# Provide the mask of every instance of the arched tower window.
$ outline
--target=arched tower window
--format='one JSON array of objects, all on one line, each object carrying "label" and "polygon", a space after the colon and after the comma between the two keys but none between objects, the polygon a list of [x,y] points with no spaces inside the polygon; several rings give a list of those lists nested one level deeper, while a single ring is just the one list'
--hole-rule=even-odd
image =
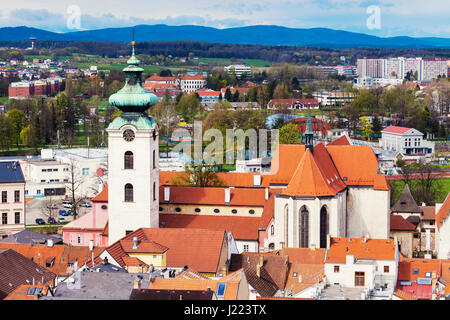
[{"label": "arched tower window", "polygon": [[320,211],[320,248],[326,248],[327,246],[327,236],[329,232],[329,220],[327,208],[323,206]]},{"label": "arched tower window", "polygon": [[134,157],[133,152],[129,151],[126,151],[124,155],[124,169],[133,169],[134,167]]},{"label": "arched tower window", "polygon": [[300,236],[300,247],[304,248],[308,248],[309,246],[309,212],[305,205],[300,210],[299,232]]},{"label": "arched tower window", "polygon": [[288,220],[289,216],[288,209],[288,205],[286,205],[284,209],[284,246],[287,247],[288,247],[288,227],[289,223]]},{"label": "arched tower window", "polygon": [[153,162],[153,167],[155,170],[156,166],[156,152],[157,151],[153,150],[153,160],[152,158]]},{"label": "arched tower window", "polygon": [[124,189],[125,193],[125,197],[124,201],[127,202],[133,202],[133,185],[128,183],[128,184],[125,185]]},{"label": "arched tower window", "polygon": [[155,202],[156,198],[156,184],[157,183],[153,182],[153,199]]}]

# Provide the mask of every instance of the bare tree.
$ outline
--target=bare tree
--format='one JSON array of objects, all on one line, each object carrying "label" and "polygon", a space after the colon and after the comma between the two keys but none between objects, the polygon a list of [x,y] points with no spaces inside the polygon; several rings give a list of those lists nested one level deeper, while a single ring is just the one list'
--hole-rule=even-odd
[{"label": "bare tree", "polygon": [[81,193],[81,185],[84,183],[85,177],[77,166],[77,162],[72,158],[68,164],[68,175],[66,185],[67,190],[66,194],[69,194],[70,199],[72,203],[72,209],[74,220],[77,218],[78,212],[80,205],[87,197]]},{"label": "bare tree", "polygon": [[45,198],[45,199],[42,203],[41,212],[42,210],[43,215],[47,217],[47,221],[51,218],[55,218],[57,214],[56,209],[57,211],[57,207],[56,200],[50,195]]}]

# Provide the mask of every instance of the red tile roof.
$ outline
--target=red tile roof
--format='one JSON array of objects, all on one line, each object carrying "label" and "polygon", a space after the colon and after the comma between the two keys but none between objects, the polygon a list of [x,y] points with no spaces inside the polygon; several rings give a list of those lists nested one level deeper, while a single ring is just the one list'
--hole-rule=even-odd
[{"label": "red tile roof", "polygon": [[[436,273],[436,277],[439,278],[441,273],[441,261],[432,259],[403,259],[399,261],[398,272],[398,281],[415,281],[419,278],[425,278],[428,271],[431,275],[434,270]],[[417,274],[415,274],[414,270],[417,270]]]},{"label": "red tile roof", "polygon": [[96,195],[95,197],[91,198],[91,201],[96,202],[108,202],[108,185],[106,185],[101,192]]},{"label": "red tile roof", "polygon": [[[327,153],[326,154],[322,152],[320,147],[315,147],[314,156],[308,148],[304,154],[286,189],[281,193],[290,196],[333,196],[346,187],[339,177],[338,173],[332,164]],[[323,158],[319,160],[322,156]]]},{"label": "red tile roof", "polygon": [[[41,296],[45,296],[52,290],[48,287],[50,286],[42,285],[20,285],[6,297],[2,300],[35,300],[39,298]],[[41,292],[38,297],[36,294],[29,295],[28,292],[30,288],[40,288]]]},{"label": "red tile roof", "polygon": [[390,126],[381,131],[383,132],[390,133],[403,134],[412,129],[413,128],[409,128],[397,126]]},{"label": "red tile roof", "polygon": [[327,253],[326,262],[329,263],[346,263],[346,255],[353,255],[355,259],[394,260],[395,258],[395,245],[393,239],[367,239],[365,243],[363,238],[350,238],[350,242],[348,238],[331,238],[331,246]]},{"label": "red tile roof", "polygon": [[155,75],[154,75],[150,77],[145,80],[146,82],[151,81],[174,81],[178,78],[174,77],[169,77],[171,76],[163,77]]},{"label": "red tile roof", "polygon": [[[170,186],[170,198],[169,203],[174,204],[190,204],[213,205],[225,205],[225,190],[229,188],[217,187],[192,187]],[[265,189],[259,188],[230,188],[230,205],[235,206],[258,206],[263,207],[266,201],[265,198]],[[164,200],[164,187],[160,187],[159,194],[161,204]]]},{"label": "red tile roof", "polygon": [[391,230],[400,231],[415,231],[417,227],[405,219],[400,215],[391,215],[390,218],[390,228]]},{"label": "red tile roof", "polygon": [[440,229],[440,225],[446,220],[450,212],[450,194],[449,192],[445,200],[437,214],[435,218],[438,229],[439,230]]},{"label": "red tile roof", "polygon": [[225,231],[208,230],[204,229],[172,228],[140,228],[108,247],[106,250],[121,267],[125,268],[126,264],[123,258],[128,256],[127,252],[122,246],[123,241],[129,240],[137,237],[140,242],[152,240],[169,248],[166,254],[166,259],[167,267],[182,267],[187,266],[203,273],[215,273],[218,269],[223,242],[226,237]]},{"label": "red tile roof", "polygon": [[423,216],[420,218],[423,220],[435,220],[435,214],[436,216],[435,210],[435,206],[420,206],[423,212]]},{"label": "red tile roof", "polygon": [[394,291],[394,296],[395,296],[403,300],[417,300],[417,298],[412,294],[402,290],[398,289],[396,289],[395,293]]},{"label": "red tile roof", "polygon": [[351,145],[351,141],[349,139],[346,135],[344,135],[339,138],[327,144],[327,146],[334,146]]},{"label": "red tile roof", "polygon": [[128,254],[131,253],[150,253],[161,254],[167,251],[168,249],[167,247],[155,242],[155,241],[150,240],[138,241],[138,243],[137,248],[133,248],[133,239],[128,239],[126,240],[120,240],[120,243],[122,247]]}]

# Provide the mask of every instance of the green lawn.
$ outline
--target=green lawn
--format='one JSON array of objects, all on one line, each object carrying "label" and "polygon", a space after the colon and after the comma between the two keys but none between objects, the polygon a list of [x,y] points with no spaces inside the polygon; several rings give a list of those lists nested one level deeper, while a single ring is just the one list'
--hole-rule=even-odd
[{"label": "green lawn", "polygon": [[[81,62],[79,63],[78,64],[78,68],[81,69],[87,69],[91,66],[97,66],[99,71],[100,70],[111,70],[122,71],[128,65],[124,64],[109,64],[105,63],[85,62]],[[143,68],[145,73],[157,73],[163,70],[167,69],[167,67],[163,66],[143,65],[139,66]]]},{"label": "green lawn", "polygon": [[6,97],[0,97],[0,103],[5,104],[3,103],[7,103],[5,102],[10,98]]},{"label": "green lawn", "polygon": [[[261,67],[272,66],[272,62],[267,61],[259,59],[239,59],[239,61],[241,61],[246,65],[254,67]],[[212,63],[218,63],[226,65],[227,64],[231,64],[236,62],[234,62],[235,60],[234,59],[226,58],[199,58],[198,61],[199,63],[203,63],[207,64]]]},{"label": "green lawn", "polygon": [[[24,55],[24,56],[26,60],[41,59],[53,59],[53,57],[52,56],[48,56],[30,55]],[[68,60],[72,58],[73,57],[67,56],[62,56],[55,58],[58,60]]]},{"label": "green lawn", "polygon": [[[404,180],[390,180],[389,183],[391,187],[391,205],[393,205],[398,199],[403,189],[405,184]],[[437,196],[436,202],[443,202],[450,191],[450,178],[444,178],[442,179],[438,179],[439,183],[441,184],[440,189],[441,191]],[[414,179],[409,181],[410,187],[415,185],[414,184],[418,182],[419,181]]]}]

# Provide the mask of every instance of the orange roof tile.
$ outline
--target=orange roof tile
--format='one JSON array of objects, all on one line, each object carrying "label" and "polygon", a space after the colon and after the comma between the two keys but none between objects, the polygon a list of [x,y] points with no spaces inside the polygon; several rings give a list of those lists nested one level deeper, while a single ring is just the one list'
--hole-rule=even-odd
[{"label": "orange roof tile", "polygon": [[48,286],[44,285],[21,285],[18,287],[2,300],[35,300],[39,297],[35,295],[29,295],[28,292],[30,288],[40,288],[42,292],[38,295],[41,296],[46,296],[48,292],[50,289]]},{"label": "orange roof tile", "polygon": [[[381,190],[389,190],[382,180],[382,178],[377,178],[378,161],[371,147],[367,146],[352,145],[350,146],[327,146],[327,149],[334,163],[342,178],[347,185],[352,185],[373,186],[376,184],[378,188],[383,187],[385,188]],[[378,181],[375,179],[381,179]]]},{"label": "orange roof tile", "polygon": [[138,258],[135,257],[125,256],[122,259],[127,267],[148,267],[148,264],[147,264]]},{"label": "orange roof tile", "polygon": [[327,146],[336,146],[351,145],[351,141],[349,139],[346,135],[344,135],[339,138],[327,144]]},{"label": "orange roof tile", "polygon": [[125,240],[120,240],[120,243],[122,247],[128,254],[133,253],[150,253],[161,254],[167,251],[168,249],[167,247],[156,242],[151,240],[138,241],[138,243],[137,248],[133,248],[133,239],[129,239]]},{"label": "orange roof tile", "polygon": [[440,226],[448,216],[450,212],[450,192],[449,192],[445,200],[437,214],[435,218],[438,229],[439,231],[440,227]]},{"label": "orange roof tile", "polygon": [[427,277],[426,276],[427,271],[432,274],[434,270],[436,273],[436,277],[439,278],[441,273],[441,261],[432,259],[403,259],[399,261],[398,270],[398,281],[415,281],[419,278]]},{"label": "orange roof tile", "polygon": [[[169,203],[174,204],[190,204],[213,205],[225,205],[225,188],[219,187],[192,187],[170,186],[170,198]],[[265,202],[265,189],[259,188],[230,188],[230,205],[235,206],[264,206]],[[159,193],[161,204],[164,200],[164,187],[160,187]]]},{"label": "orange roof tile", "polygon": [[346,255],[353,255],[355,259],[365,259],[388,260],[395,260],[395,245],[393,239],[365,239],[368,241],[364,243],[364,238],[350,238],[350,242],[348,238],[331,238],[331,245],[327,253],[326,262],[329,263],[346,263]]},{"label": "orange roof tile", "polygon": [[[30,259],[36,263],[46,268],[55,274],[60,275],[69,275],[74,271],[68,268],[68,264],[77,261],[79,267],[83,266],[86,263],[92,258],[92,253],[89,249],[89,247],[83,246],[76,246],[56,245],[50,248],[46,245],[36,245],[9,243],[0,243],[0,248],[7,248],[12,249],[17,252]],[[105,248],[103,247],[94,247],[94,257],[98,256]],[[46,263],[52,264],[48,268]]]},{"label": "orange roof tile", "polygon": [[277,252],[281,255],[289,257],[289,262],[297,264],[324,264],[326,249],[324,248],[318,248],[314,250],[307,248],[284,248],[274,252],[275,255]]},{"label": "orange roof tile", "polygon": [[275,184],[288,184],[290,181],[294,172],[298,166],[300,162],[305,151],[305,146],[292,144],[293,145],[286,145],[280,144],[275,154],[272,159],[271,165],[271,169],[270,174],[271,174],[270,183]]},{"label": "orange roof tile", "polygon": [[96,202],[108,202],[108,185],[106,185],[100,193],[95,196],[96,197],[91,198],[91,201]]},{"label": "orange roof tile", "polygon": [[413,295],[402,290],[398,289],[396,289],[394,293],[394,297],[395,296],[403,300],[417,300],[417,298]]},{"label": "orange roof tile", "polygon": [[128,255],[126,251],[122,246],[122,242],[136,237],[142,242],[151,240],[170,248],[166,253],[166,261],[167,267],[182,267],[187,266],[204,273],[214,273],[217,271],[221,257],[221,252],[224,239],[226,239],[226,235],[224,230],[220,231],[201,229],[177,228],[140,228],[111,245],[106,250],[124,269],[126,265],[123,258]]},{"label": "orange roof tile", "polygon": [[281,194],[292,196],[330,196],[335,195],[346,187],[344,183],[340,179],[336,170],[329,160],[329,155],[324,153],[327,152],[321,144],[314,148],[314,155],[309,149],[305,152],[286,189]]},{"label": "orange roof tile", "polygon": [[324,270],[324,264],[295,264],[291,263],[289,269],[285,287],[286,290],[290,290],[292,295],[295,295],[304,290],[321,281],[325,275]]}]

